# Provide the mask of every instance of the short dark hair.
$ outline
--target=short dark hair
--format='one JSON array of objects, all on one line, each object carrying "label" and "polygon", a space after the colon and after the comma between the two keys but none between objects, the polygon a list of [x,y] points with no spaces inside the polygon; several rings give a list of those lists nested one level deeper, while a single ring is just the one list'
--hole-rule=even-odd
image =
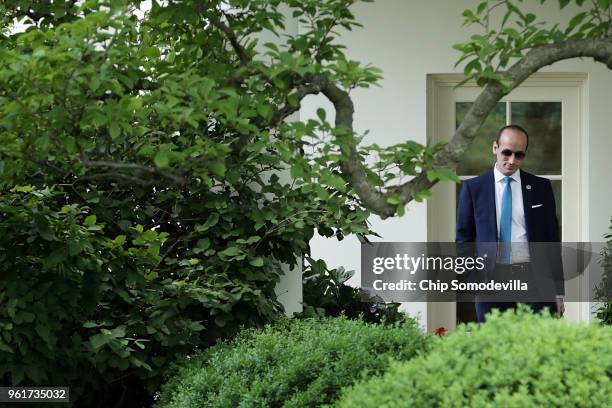
[{"label": "short dark hair", "polygon": [[529,136],[526,130],[520,126],[515,124],[511,124],[503,127],[499,130],[496,138],[496,142],[499,146],[499,141],[501,136],[503,132],[504,131],[508,129],[520,132],[524,134],[525,134],[527,140],[526,149],[527,151],[529,140]]}]

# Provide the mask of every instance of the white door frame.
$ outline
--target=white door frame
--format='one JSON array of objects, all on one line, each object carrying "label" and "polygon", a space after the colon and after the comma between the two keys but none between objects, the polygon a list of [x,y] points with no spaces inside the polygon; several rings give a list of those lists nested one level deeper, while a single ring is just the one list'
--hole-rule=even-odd
[{"label": "white door frame", "polygon": [[[562,101],[562,174],[563,178],[562,199],[562,240],[567,242],[588,240],[588,132],[586,120],[587,115],[587,75],[582,73],[536,73],[500,101]],[[428,145],[441,141],[450,140],[455,128],[455,101],[473,101],[482,90],[472,80],[456,90],[454,87],[465,78],[462,74],[430,74],[427,78],[427,125]],[[433,195],[427,202],[427,236],[429,242],[442,242],[455,241],[455,185],[450,183],[439,183],[432,189]],[[427,326],[430,331],[440,326],[454,331],[456,324],[456,303],[429,303],[427,307]],[[566,318],[570,321],[590,321],[591,313],[589,302],[566,302]],[[566,290],[582,294],[581,299],[588,299],[588,277],[584,275],[567,283]]]}]

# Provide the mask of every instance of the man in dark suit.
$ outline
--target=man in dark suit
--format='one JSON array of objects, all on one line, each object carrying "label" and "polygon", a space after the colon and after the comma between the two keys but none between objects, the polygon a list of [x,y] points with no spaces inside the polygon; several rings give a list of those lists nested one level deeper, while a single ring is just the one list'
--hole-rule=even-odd
[{"label": "man in dark suit", "polygon": [[[530,174],[520,169],[526,155],[528,146],[528,133],[518,125],[507,125],[500,130],[492,146],[492,150],[496,157],[496,162],[492,171],[464,182],[460,196],[457,214],[456,235],[456,242],[497,243],[501,249],[490,266],[497,276],[510,276],[515,272],[534,275],[540,272],[532,269],[535,264],[549,267],[552,273],[557,275],[553,296],[548,301],[528,303],[535,312],[547,307],[551,312],[561,316],[564,312],[562,279],[557,278],[562,271],[560,252],[544,256],[536,251],[531,251],[528,243],[539,242],[559,242],[559,232],[555,209],[555,201],[550,180]],[[482,297],[477,295],[475,304],[478,321],[483,322],[487,313],[494,308],[502,310],[516,307],[516,303],[487,301]],[[533,262],[539,257],[541,262]]]}]

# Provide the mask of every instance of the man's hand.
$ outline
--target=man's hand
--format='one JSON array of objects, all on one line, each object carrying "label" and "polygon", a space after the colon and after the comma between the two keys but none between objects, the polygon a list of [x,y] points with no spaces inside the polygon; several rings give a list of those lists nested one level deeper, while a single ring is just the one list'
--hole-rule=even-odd
[{"label": "man's hand", "polygon": [[558,317],[562,317],[564,315],[565,309],[564,302],[563,298],[557,298],[556,301],[556,313]]}]

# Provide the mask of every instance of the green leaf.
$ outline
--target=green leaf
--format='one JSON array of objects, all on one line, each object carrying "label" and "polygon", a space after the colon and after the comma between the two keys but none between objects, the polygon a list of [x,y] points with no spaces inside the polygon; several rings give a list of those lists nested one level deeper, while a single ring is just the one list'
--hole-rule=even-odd
[{"label": "green leaf", "polygon": [[198,239],[196,246],[198,248],[194,249],[194,251],[195,254],[202,252],[206,250],[210,247],[210,239],[208,238]]},{"label": "green leaf", "polygon": [[472,71],[479,72],[482,70],[481,65],[480,58],[476,58],[467,63],[464,69],[464,73],[465,75],[469,75]]},{"label": "green leaf", "polygon": [[83,223],[84,226],[89,227],[90,227],[96,224],[97,219],[96,215],[90,215],[86,217]]},{"label": "green leaf", "polygon": [[300,163],[296,163],[291,166],[291,168],[290,173],[293,178],[298,179],[304,177],[304,170],[301,164]]},{"label": "green leaf", "polygon": [[565,35],[569,33],[584,20],[587,15],[587,12],[583,12],[576,15],[571,19],[565,32]]},{"label": "green leaf", "polygon": [[521,41],[521,37],[520,33],[516,30],[512,28],[507,28],[503,30],[503,34],[505,34],[507,35],[517,42]]},{"label": "green leaf", "polygon": [[64,247],[60,247],[51,252],[44,260],[43,264],[45,268],[52,268],[58,265],[66,260],[67,256],[67,252]]},{"label": "green leaf", "polygon": [[387,199],[387,203],[391,205],[399,205],[401,203],[399,199],[395,197],[390,197]]},{"label": "green leaf", "polygon": [[95,92],[99,87],[101,83],[99,78],[97,76],[93,76],[89,84],[90,90],[95,93]]},{"label": "green leaf", "polygon": [[151,281],[157,279],[159,275],[158,274],[157,272],[153,271],[146,275],[145,274],[145,279],[149,281]]},{"label": "green leaf", "polygon": [[250,265],[256,267],[261,267],[264,265],[264,261],[263,258],[259,257],[256,257],[249,262]]},{"label": "green leaf", "polygon": [[23,321],[27,323],[30,323],[35,321],[36,317],[33,313],[26,311],[22,311],[20,312],[19,312],[18,316],[20,316]]},{"label": "green leaf", "polygon": [[145,145],[138,151],[138,155],[141,155],[147,157],[151,157],[156,151],[156,147],[152,145]]},{"label": "green leaf", "polygon": [[460,182],[460,180],[455,171],[448,169],[437,169],[437,173],[438,177],[441,181],[445,181]]},{"label": "green leaf", "polygon": [[422,190],[424,191],[417,192],[412,194],[415,201],[417,202],[421,202],[426,199],[430,198],[432,195],[431,191],[429,190]]},{"label": "green leaf", "polygon": [[196,321],[191,321],[188,327],[191,331],[201,331],[205,329],[205,328],[201,323]]},{"label": "green leaf", "polygon": [[126,328],[124,325],[120,325],[110,331],[110,336],[112,336],[114,338],[120,338],[125,337],[126,332]]},{"label": "green leaf", "polygon": [[157,167],[162,168],[168,167],[169,163],[169,159],[168,152],[167,150],[159,150],[156,154],[154,158],[154,162]]},{"label": "green leaf", "polygon": [[92,328],[100,326],[95,322],[93,321],[86,321],[82,326],[82,327],[87,328]]},{"label": "green leaf", "polygon": [[120,135],[121,131],[119,124],[115,122],[112,122],[109,127],[109,133],[110,135],[112,140],[116,140]]},{"label": "green leaf", "polygon": [[202,226],[198,228],[198,232],[203,232],[213,227],[218,224],[219,218],[219,214],[217,213],[211,213],[205,222]]},{"label": "green leaf", "polygon": [[16,386],[20,384],[23,380],[25,376],[24,373],[24,368],[20,366],[14,366],[12,370],[11,371],[11,377],[12,385]]},{"label": "green leaf", "polygon": [[160,52],[158,48],[156,47],[146,47],[144,50],[143,54],[147,57],[150,58],[157,58],[160,56]]},{"label": "green leaf", "polygon": [[468,9],[468,10],[463,11],[462,15],[465,19],[466,24],[470,24],[476,21],[478,21],[478,18],[474,15],[473,11]]},{"label": "green leaf", "polygon": [[403,205],[398,205],[396,208],[396,213],[398,217],[403,217],[401,216],[405,215],[405,206]]},{"label": "green leaf", "polygon": [[479,15],[483,13],[487,7],[488,3],[487,1],[482,1],[477,7],[477,14],[479,14]]},{"label": "green leaf", "polygon": [[226,167],[224,163],[222,162],[213,162],[208,165],[208,167],[213,173],[219,177],[224,177],[226,173]]},{"label": "green leaf", "polygon": [[14,192],[25,192],[23,193],[31,192],[33,191],[33,187],[31,186],[15,186],[9,191]]},{"label": "green leaf", "polygon": [[346,182],[343,178],[335,174],[329,174],[322,177],[322,182],[335,188],[340,191],[346,191],[346,186],[347,188]]},{"label": "green leaf", "polygon": [[326,111],[322,108],[318,108],[316,111],[316,113],[321,122],[325,122],[326,116]]},{"label": "green leaf", "polygon": [[298,97],[299,96],[295,93],[292,93],[287,96],[287,101],[292,107],[296,108],[299,106],[300,100]]},{"label": "green leaf", "polygon": [[37,333],[46,343],[50,344],[52,343],[51,334],[49,327],[47,325],[37,324],[35,328],[35,329]]},{"label": "green leaf", "polygon": [[69,254],[71,257],[77,255],[82,252],[83,248],[82,242],[78,241],[72,241],[68,243],[69,247]]},{"label": "green leaf", "polygon": [[100,333],[90,337],[89,342],[92,348],[96,351],[100,350],[104,345],[108,344],[108,343],[112,338],[107,334]]},{"label": "green leaf", "polygon": [[14,350],[5,343],[3,342],[1,338],[0,339],[0,351],[3,351],[9,353],[14,354]]},{"label": "green leaf", "polygon": [[242,253],[242,252],[238,247],[234,246],[231,246],[220,252],[218,254],[224,257],[234,257]]},{"label": "green leaf", "polygon": [[559,0],[559,5],[561,10],[562,9],[567,6],[570,2],[570,0]]},{"label": "green leaf", "polygon": [[563,41],[565,40],[565,36],[562,32],[558,31],[554,31],[552,35],[552,38],[554,43],[558,43]]},{"label": "green leaf", "polygon": [[264,118],[268,118],[271,114],[272,113],[272,109],[269,105],[265,104],[258,104],[256,108],[257,112],[260,116]]}]

